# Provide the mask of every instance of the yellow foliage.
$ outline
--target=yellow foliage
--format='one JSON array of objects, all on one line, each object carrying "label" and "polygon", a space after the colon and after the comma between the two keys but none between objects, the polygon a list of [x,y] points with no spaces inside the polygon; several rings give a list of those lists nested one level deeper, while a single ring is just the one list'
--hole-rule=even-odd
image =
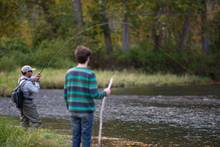
[{"label": "yellow foliage", "polygon": [[61,0],[56,0],[54,1],[56,5],[60,4],[61,2]]},{"label": "yellow foliage", "polygon": [[32,31],[28,22],[28,20],[25,20],[21,22],[20,27],[20,31],[22,39],[24,39],[24,41],[28,46],[30,49],[32,46]]}]

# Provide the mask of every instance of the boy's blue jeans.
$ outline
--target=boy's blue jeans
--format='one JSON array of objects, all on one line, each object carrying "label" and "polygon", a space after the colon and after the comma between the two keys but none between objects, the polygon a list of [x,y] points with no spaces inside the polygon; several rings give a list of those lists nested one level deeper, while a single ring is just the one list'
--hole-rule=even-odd
[{"label": "boy's blue jeans", "polygon": [[93,113],[73,113],[71,114],[72,132],[72,147],[80,147],[80,143],[82,142],[82,147],[90,147],[91,141],[92,132],[93,120]]}]

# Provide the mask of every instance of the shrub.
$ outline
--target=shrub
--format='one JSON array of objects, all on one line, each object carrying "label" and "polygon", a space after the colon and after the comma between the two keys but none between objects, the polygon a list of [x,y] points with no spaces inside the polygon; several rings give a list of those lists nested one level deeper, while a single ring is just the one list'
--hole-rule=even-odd
[{"label": "shrub", "polygon": [[31,49],[27,47],[27,46],[25,43],[18,39],[12,39],[4,38],[0,40],[0,50],[1,48],[0,57],[1,57],[0,62],[0,69],[2,70],[9,71],[15,69],[15,67],[19,66],[28,62],[27,61],[32,58],[26,55],[31,52]]},{"label": "shrub", "polygon": [[70,66],[71,62],[72,63],[70,59],[71,52],[66,41],[59,39],[55,39],[57,40],[47,41],[46,40],[42,42],[36,51],[33,57],[34,63],[32,63],[36,66],[41,67],[45,66],[59,68]]}]

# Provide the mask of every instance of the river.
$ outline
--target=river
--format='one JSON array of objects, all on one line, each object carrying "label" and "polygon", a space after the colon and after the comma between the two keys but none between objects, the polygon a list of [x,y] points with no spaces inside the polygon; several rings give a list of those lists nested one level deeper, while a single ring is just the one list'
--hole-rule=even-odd
[{"label": "river", "polygon": [[[172,86],[154,87],[113,89],[113,95],[107,98],[104,113],[103,136],[120,138],[124,138],[133,141],[137,141],[152,145],[165,146],[220,146],[220,85],[212,85],[210,86]],[[38,97],[35,101],[37,105],[39,113],[43,120],[45,127],[53,129],[65,133],[70,133],[69,118],[69,114],[66,110],[63,98],[63,90],[50,90],[42,89]],[[8,98],[0,98],[0,115],[17,116],[19,114],[15,107],[11,104]],[[95,125],[93,135],[97,137],[98,130],[99,108],[101,104],[101,100],[96,100],[97,110],[95,113]]]}]

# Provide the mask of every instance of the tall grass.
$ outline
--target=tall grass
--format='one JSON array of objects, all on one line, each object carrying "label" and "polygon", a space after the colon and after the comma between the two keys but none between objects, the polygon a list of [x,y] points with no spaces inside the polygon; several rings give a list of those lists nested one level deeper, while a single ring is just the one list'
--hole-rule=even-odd
[{"label": "tall grass", "polygon": [[26,129],[15,126],[15,124],[10,122],[10,120],[4,119],[2,120],[0,120],[0,147],[61,147],[59,146],[65,147],[70,145],[70,138],[69,138],[66,136],[59,135],[54,133],[51,131],[44,129]]},{"label": "tall grass", "polygon": [[18,71],[13,71],[15,72],[0,72],[0,95],[3,96],[8,96],[13,88],[15,88],[17,84],[19,76]]},{"label": "tall grass", "polygon": [[[178,85],[199,84],[204,84],[208,82],[209,80],[208,78],[204,78],[192,75],[182,75],[180,76],[172,74],[164,74],[160,73],[154,74],[147,74],[143,72],[131,71],[127,70],[119,71],[101,71],[99,70],[94,72],[96,72],[96,74],[99,86],[100,87],[105,87],[111,77],[114,77],[114,80],[113,87],[139,87],[149,85]],[[62,89],[63,87],[64,81],[64,77],[67,70],[68,69],[46,69],[42,72],[41,83],[41,88],[57,88]],[[17,70],[13,72],[1,72],[0,75],[0,95],[4,96],[8,96],[10,95],[10,91],[17,85],[17,81],[19,76],[19,70]],[[39,70],[38,69],[35,73],[39,72]]]},{"label": "tall grass", "polygon": [[164,74],[160,73],[154,74],[147,74],[143,72],[129,71],[125,70],[123,71],[97,71],[97,78],[100,86],[103,87],[105,86],[108,80],[112,77],[114,78],[114,82],[113,87],[137,87],[151,85],[155,85],[159,86],[166,85],[179,85],[198,84],[204,84],[208,82],[208,78],[204,78],[196,76],[190,75],[182,75],[180,76],[172,74]]}]

